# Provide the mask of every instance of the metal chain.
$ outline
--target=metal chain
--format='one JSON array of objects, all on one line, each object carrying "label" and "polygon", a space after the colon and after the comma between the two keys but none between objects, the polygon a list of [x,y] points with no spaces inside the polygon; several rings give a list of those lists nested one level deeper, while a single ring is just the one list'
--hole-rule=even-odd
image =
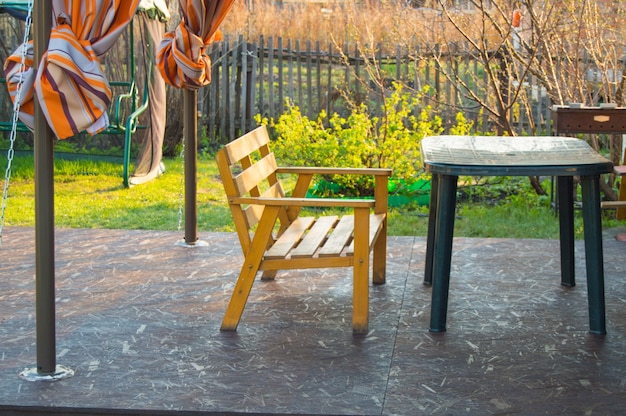
[{"label": "metal chain", "polygon": [[[2,245],[3,230],[5,222],[5,213],[8,197],[8,192],[11,175],[11,169],[14,156],[14,146],[17,134],[17,126],[19,119],[19,113],[21,106],[21,97],[23,81],[23,72],[21,72],[19,78],[16,88],[16,94],[14,102],[12,120],[12,128],[10,134],[10,143],[7,155],[7,164],[5,172],[5,176],[1,202],[0,207],[0,248]],[[32,12],[34,0],[28,0],[28,10],[25,22],[25,30],[22,44],[21,65],[21,69],[25,68],[26,64],[27,46],[28,41],[32,24]]]}]

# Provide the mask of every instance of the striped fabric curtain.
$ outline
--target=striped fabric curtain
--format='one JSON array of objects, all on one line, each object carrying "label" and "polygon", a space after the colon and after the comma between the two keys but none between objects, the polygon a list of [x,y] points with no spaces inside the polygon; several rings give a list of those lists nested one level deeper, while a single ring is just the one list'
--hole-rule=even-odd
[{"label": "striped fabric curtain", "polygon": [[[48,49],[44,54],[36,75],[33,70],[33,44],[23,45],[8,58],[5,64],[5,74],[10,95],[15,102],[18,82],[22,79],[21,108],[20,118],[31,130],[34,125],[33,89],[36,90],[38,99],[43,112],[55,136],[61,140],[85,131],[91,134],[95,134],[105,129],[109,125],[107,109],[111,101],[112,92],[100,64],[100,57],[108,51],[133,17],[138,6],[139,0],[52,0],[52,8],[53,20]],[[27,65],[23,68],[21,64],[22,48],[26,47]]]},{"label": "striped fabric curtain", "polygon": [[219,40],[218,27],[232,7],[234,0],[179,0],[181,20],[175,31],[166,33],[161,43],[157,57],[157,65],[165,81],[172,86],[189,90],[196,90],[210,83],[211,69],[211,60],[205,53],[206,46],[212,42]]}]

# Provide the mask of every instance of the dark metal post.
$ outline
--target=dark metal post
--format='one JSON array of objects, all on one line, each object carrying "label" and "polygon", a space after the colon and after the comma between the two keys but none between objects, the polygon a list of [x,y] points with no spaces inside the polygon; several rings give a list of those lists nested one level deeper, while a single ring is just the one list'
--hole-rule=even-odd
[{"label": "dark metal post", "polygon": [[[49,375],[54,374],[56,367],[55,328],[55,269],[54,246],[54,162],[52,133],[39,107],[37,98],[35,101],[34,179],[35,191],[35,209],[36,223],[35,234],[36,256],[36,321],[37,343],[37,372],[42,375]],[[51,18],[51,5],[49,1],[35,1],[34,38],[35,72],[49,41]]]},{"label": "dark metal post", "polygon": [[[30,381],[44,380],[48,381],[61,379],[75,374],[72,370],[56,364],[55,283],[54,230],[54,152],[53,135],[35,97],[34,177],[35,193],[35,218],[36,304],[36,340],[37,362],[36,368],[23,370],[20,376]],[[33,69],[36,73],[42,54],[46,51],[50,35],[52,10],[50,1],[45,0],[36,0],[33,5],[33,30],[35,63]]]},{"label": "dark metal post", "polygon": [[197,157],[197,91],[184,90],[184,132],[185,148],[184,152],[185,162],[185,242],[190,245],[194,245],[197,241],[197,178],[197,165],[196,161]]}]

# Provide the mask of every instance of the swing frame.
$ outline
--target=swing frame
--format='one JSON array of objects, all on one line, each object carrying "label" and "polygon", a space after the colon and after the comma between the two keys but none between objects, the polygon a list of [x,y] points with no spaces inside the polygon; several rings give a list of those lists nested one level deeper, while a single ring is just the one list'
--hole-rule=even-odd
[{"label": "swing frame", "polygon": [[[109,81],[112,89],[123,89],[123,92],[116,96],[109,115],[110,123],[108,127],[98,134],[124,135],[123,169],[122,178],[124,187],[129,187],[130,161],[132,142],[132,135],[140,128],[139,117],[149,108],[149,80],[153,70],[152,65],[147,65],[141,92],[137,83],[135,70],[136,66],[134,19],[129,22],[127,31],[128,35],[127,80]],[[16,132],[30,132],[29,128],[20,120],[14,128],[12,121],[0,120],[0,132],[8,132],[15,128]],[[8,9],[16,6],[19,2],[0,2],[1,9]],[[0,84],[6,85],[6,78],[0,77]],[[5,10],[9,14],[15,17],[16,15]]]}]

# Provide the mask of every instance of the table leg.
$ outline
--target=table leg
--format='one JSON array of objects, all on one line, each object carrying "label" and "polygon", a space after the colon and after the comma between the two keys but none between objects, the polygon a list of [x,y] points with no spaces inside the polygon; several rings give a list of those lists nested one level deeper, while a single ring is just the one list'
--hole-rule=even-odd
[{"label": "table leg", "polygon": [[457,181],[458,177],[453,175],[441,175],[438,181],[438,195],[434,243],[432,290],[430,332],[446,332],[446,323],[452,249],[456,202]]},{"label": "table leg", "polygon": [[438,200],[439,191],[438,193],[439,175],[433,173],[431,181],[431,188],[429,212],[429,217],[427,235],[426,253],[424,277],[423,283],[428,286],[432,285],[433,266],[435,239],[435,230],[437,218]]},{"label": "table leg", "polygon": [[599,175],[581,176],[585,248],[587,277],[590,332],[596,334],[606,334],[605,311],[604,284],[603,252],[602,243],[602,231],[600,201],[600,196]]},{"label": "table leg", "polygon": [[561,272],[561,285],[571,287],[575,286],[574,232],[574,215],[573,176],[562,176],[558,178],[557,186],[558,190],[558,204],[559,214],[560,236]]}]

